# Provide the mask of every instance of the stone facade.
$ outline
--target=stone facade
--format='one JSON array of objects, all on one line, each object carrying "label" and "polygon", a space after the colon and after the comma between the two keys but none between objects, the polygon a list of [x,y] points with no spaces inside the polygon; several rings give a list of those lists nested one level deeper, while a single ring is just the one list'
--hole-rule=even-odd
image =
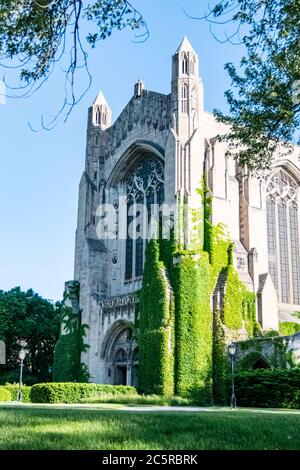
[{"label": "stone facade", "polygon": [[[290,313],[300,309],[299,248],[299,184],[300,180],[299,147],[286,159],[275,158],[272,176],[267,183],[246,177],[233,159],[225,156],[226,147],[216,138],[226,130],[212,115],[204,111],[203,85],[198,71],[199,65],[198,56],[185,37],[172,59],[172,74],[171,93],[166,95],[146,90],[142,81],[136,83],[133,97],[113,124],[111,111],[101,91],[88,112],[85,170],[80,183],[75,255],[75,280],[80,282],[80,307],[82,311],[82,321],[89,326],[87,341],[90,347],[81,359],[88,367],[92,382],[136,384],[138,351],[130,326],[134,320],[138,301],[136,294],[141,285],[141,272],[146,241],[128,243],[121,233],[127,223],[121,216],[120,198],[148,201],[161,200],[172,207],[181,197],[191,207],[200,207],[198,189],[204,171],[213,200],[212,223],[224,225],[235,245],[234,262],[241,279],[249,289],[257,294],[258,319],[263,329],[277,329],[280,318],[295,320]],[[99,220],[104,217],[105,204],[112,204],[116,212],[108,236],[99,238],[97,229]],[[285,259],[280,248],[285,237],[288,241],[284,247]],[[188,230],[184,242],[189,245]],[[284,233],[284,220],[287,228]]]}]

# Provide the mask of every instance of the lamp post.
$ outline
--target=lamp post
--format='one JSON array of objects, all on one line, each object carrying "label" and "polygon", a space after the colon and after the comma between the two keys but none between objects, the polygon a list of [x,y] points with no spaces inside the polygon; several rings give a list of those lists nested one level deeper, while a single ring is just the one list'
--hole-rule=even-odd
[{"label": "lamp post", "polygon": [[23,365],[26,354],[25,350],[23,349],[22,348],[19,354],[19,358],[21,362],[20,365],[20,373],[19,386],[17,398],[17,401],[21,402],[22,400],[22,381],[23,369]]},{"label": "lamp post", "polygon": [[235,355],[236,351],[236,347],[235,343],[231,342],[228,346],[228,351],[231,359],[231,363],[232,381],[232,389],[230,406],[232,410],[235,409],[236,409],[236,399],[235,392],[234,375]]}]

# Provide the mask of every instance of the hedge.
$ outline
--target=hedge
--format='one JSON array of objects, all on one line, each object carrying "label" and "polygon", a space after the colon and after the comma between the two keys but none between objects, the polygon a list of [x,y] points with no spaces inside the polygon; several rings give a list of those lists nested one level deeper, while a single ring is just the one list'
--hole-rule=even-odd
[{"label": "hedge", "polygon": [[239,406],[255,407],[292,408],[300,409],[300,368],[294,368],[292,369],[265,369],[241,372],[236,375],[236,392],[237,402]]},{"label": "hedge", "polygon": [[34,385],[31,389],[31,401],[34,403],[79,403],[82,399],[106,395],[124,395],[129,394],[131,395],[137,393],[135,388],[131,386],[125,386],[103,385],[87,383],[71,383],[63,382],[61,383],[43,383]]},{"label": "hedge", "polygon": [[10,392],[3,387],[0,387],[0,402],[7,401],[11,401],[11,396]]},{"label": "hedge", "polygon": [[[10,393],[12,402],[17,400],[19,385],[17,384],[8,384],[10,385],[1,386],[1,388],[5,389]],[[22,401],[28,403],[31,401],[30,396],[31,389],[32,387],[24,385],[21,387],[22,393]]]}]

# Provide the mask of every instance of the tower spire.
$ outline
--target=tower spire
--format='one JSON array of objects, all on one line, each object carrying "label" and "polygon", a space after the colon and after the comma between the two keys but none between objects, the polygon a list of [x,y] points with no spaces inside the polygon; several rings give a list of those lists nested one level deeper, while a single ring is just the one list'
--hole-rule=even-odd
[{"label": "tower spire", "polygon": [[103,130],[104,130],[111,126],[112,120],[112,115],[111,110],[104,96],[102,91],[100,90],[92,105],[91,110],[91,123],[95,126],[99,126]]},{"label": "tower spire", "polygon": [[172,58],[172,90],[174,117],[174,126],[177,133],[183,141],[187,141],[191,136],[194,131],[199,125],[199,120],[200,114],[203,109],[203,86],[202,81],[199,76],[199,59],[197,54],[186,36],[185,35]]},{"label": "tower spire", "polygon": [[176,80],[180,77],[199,77],[199,61],[198,54],[194,50],[191,44],[186,36],[184,36],[173,57],[172,64],[172,81]]}]

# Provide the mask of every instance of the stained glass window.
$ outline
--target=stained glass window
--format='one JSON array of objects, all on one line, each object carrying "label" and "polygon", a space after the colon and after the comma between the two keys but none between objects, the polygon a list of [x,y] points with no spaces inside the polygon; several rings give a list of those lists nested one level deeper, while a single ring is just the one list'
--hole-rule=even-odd
[{"label": "stained glass window", "polygon": [[297,205],[297,193],[299,189],[299,185],[287,172],[282,169],[278,169],[269,179],[267,183],[267,216],[269,270],[278,294],[279,300],[284,303],[296,304],[300,304],[300,271],[299,264],[300,260],[299,249],[299,227]]},{"label": "stained glass window", "polygon": [[289,270],[288,249],[287,226],[286,207],[283,200],[281,200],[278,205],[278,220],[279,242],[280,263],[281,297],[282,302],[287,303],[289,302]]},{"label": "stained glass window", "polygon": [[275,210],[275,205],[274,201],[270,197],[267,201],[267,214],[268,236],[268,247],[269,267],[269,271],[273,281],[275,287],[277,290],[278,284],[277,271],[276,248],[276,233]]},{"label": "stained glass window", "polygon": [[[125,272],[125,280],[133,279],[142,275],[144,260],[144,253],[146,245],[147,231],[142,222],[150,223],[152,206],[154,204],[162,204],[164,200],[164,166],[162,161],[157,157],[148,153],[136,163],[130,170],[125,179],[128,203],[126,251]],[[129,230],[130,223],[135,236],[133,240]],[[147,210],[147,217],[144,212]]]},{"label": "stained glass window", "polygon": [[291,252],[292,273],[293,289],[293,304],[300,304],[300,267],[299,244],[298,214],[297,207],[296,205],[291,205],[289,209],[290,220]]}]

